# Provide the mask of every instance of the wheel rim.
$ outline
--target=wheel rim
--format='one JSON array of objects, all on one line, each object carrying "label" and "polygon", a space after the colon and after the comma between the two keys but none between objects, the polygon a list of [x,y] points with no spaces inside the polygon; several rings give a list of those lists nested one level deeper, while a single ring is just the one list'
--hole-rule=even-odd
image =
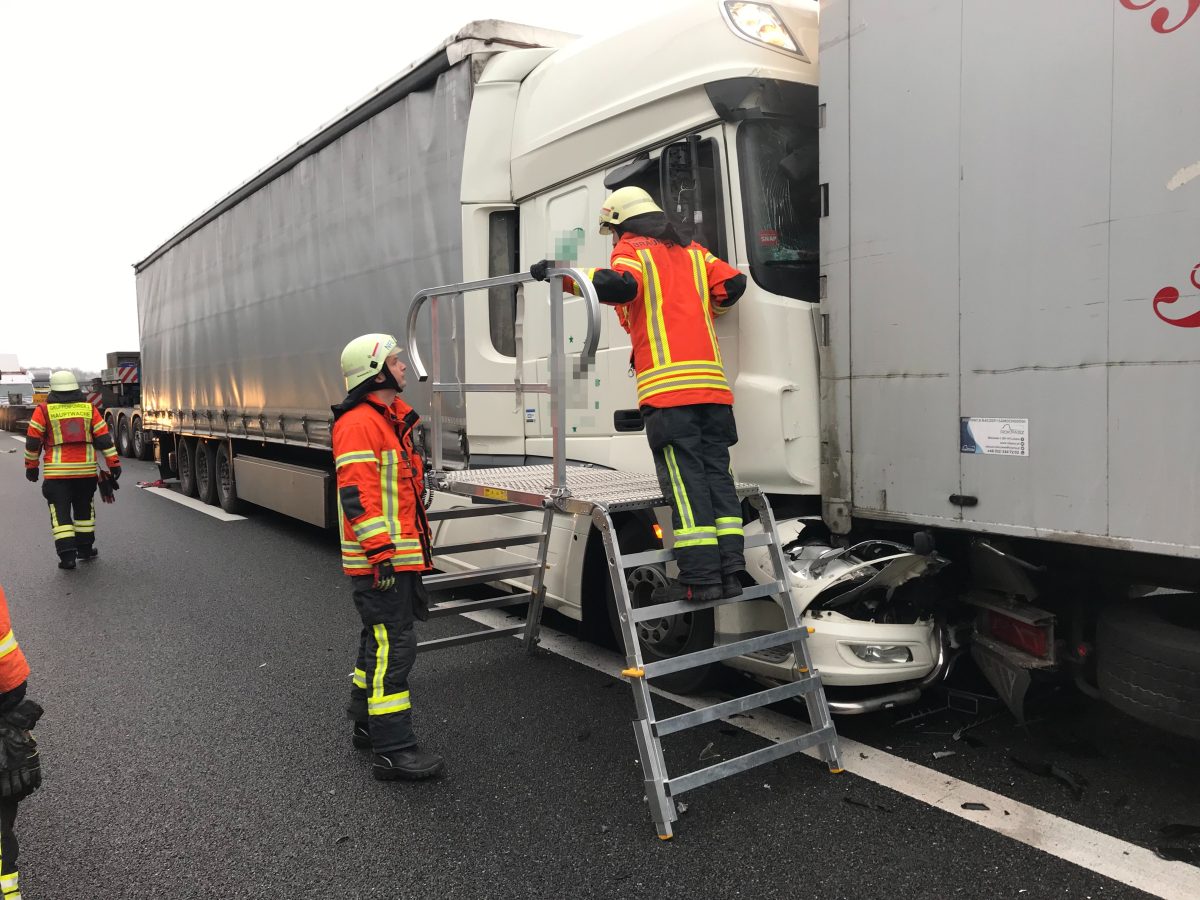
[{"label": "wheel rim", "polygon": [[[639,641],[644,647],[661,656],[676,656],[688,642],[692,633],[694,617],[691,612],[639,622],[636,626]],[[653,605],[652,592],[656,588],[665,586],[669,583],[664,570],[657,566],[641,566],[630,572],[627,582],[631,603],[634,608]]]},{"label": "wheel rim", "polygon": [[143,432],[141,426],[140,421],[135,421],[132,432],[132,438],[134,453],[140,456],[143,449]]}]

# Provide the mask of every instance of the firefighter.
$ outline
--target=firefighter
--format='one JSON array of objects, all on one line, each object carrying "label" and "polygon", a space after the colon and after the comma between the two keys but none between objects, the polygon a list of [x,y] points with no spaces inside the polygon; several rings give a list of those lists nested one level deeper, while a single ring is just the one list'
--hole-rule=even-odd
[{"label": "firefighter", "polygon": [[26,698],[27,681],[30,671],[26,658],[17,643],[12,630],[4,591],[0,586],[0,895],[5,900],[20,900],[19,877],[17,867],[19,848],[14,829],[19,803],[41,785],[40,760],[36,743],[30,732],[42,714],[42,709],[35,701]]},{"label": "firefighter", "polygon": [[388,334],[367,334],[348,343],[340,359],[348,396],[334,408],[333,445],[337,480],[342,568],[353,581],[353,597],[362,625],[348,713],[353,722],[352,740],[356,747],[373,749],[373,775],[379,780],[415,780],[439,776],[445,768],[442,757],[419,748],[413,728],[408,678],[417,654],[413,618],[427,619],[428,605],[421,574],[431,568],[430,533],[422,500],[424,481],[422,460],[414,450],[413,431],[420,417],[397,394],[404,389],[406,365],[401,361],[396,339]]},{"label": "firefighter", "polygon": [[74,375],[69,370],[52,373],[48,401],[37,406],[30,420],[26,438],[25,466],[27,481],[38,482],[39,458],[44,455],[45,467],[42,492],[49,505],[53,537],[61,569],[76,569],[76,560],[91,561],[99,555],[95,545],[95,496],[98,478],[97,450],[102,453],[108,469],[107,475],[115,485],[121,473],[120,461],[107,425],[99,411],[86,400]]},{"label": "firefighter", "polygon": [[[713,320],[729,311],[745,290],[746,277],[701,246],[680,235],[647,191],[633,186],[618,189],[605,202],[600,213],[600,233],[612,235],[611,268],[587,271],[601,301],[615,306],[619,322],[630,335],[639,404],[661,489],[671,508],[679,579],[654,591],[654,602],[685,600],[704,601],[741,596],[744,540],[740,505],[730,467],[729,448],[737,442],[732,393],[725,376]],[[541,260],[529,272],[540,281],[554,261]]]}]

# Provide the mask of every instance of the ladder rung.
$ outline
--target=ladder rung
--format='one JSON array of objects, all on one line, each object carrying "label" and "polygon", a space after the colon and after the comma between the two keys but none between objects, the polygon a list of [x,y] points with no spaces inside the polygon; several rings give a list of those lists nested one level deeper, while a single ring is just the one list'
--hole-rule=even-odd
[{"label": "ladder rung", "polygon": [[435,521],[475,517],[528,510],[527,506],[513,503],[481,502],[480,504],[469,507],[427,512],[428,521]]},{"label": "ladder rung", "polygon": [[757,585],[743,589],[743,593],[737,597],[730,599],[723,598],[709,601],[698,601],[684,600],[631,609],[633,622],[639,622],[706,609],[730,603],[739,602],[773,596],[782,592],[783,586],[780,582],[776,581],[763,585]]},{"label": "ladder rung", "polygon": [[701,665],[718,662],[758,650],[776,646],[803,638],[808,631],[803,625],[798,627],[725,644],[708,649],[644,664],[645,678],[652,678],[671,673],[695,668]]},{"label": "ladder rung", "polygon": [[422,652],[483,641],[515,634],[522,632],[527,628],[525,622],[516,625],[508,626],[463,634],[445,638],[435,639],[418,643],[416,652]]},{"label": "ladder rung", "polygon": [[429,610],[429,619],[486,609],[501,608],[531,601],[532,596],[530,592],[506,594],[474,601],[453,602],[431,606]]},{"label": "ladder rung", "polygon": [[821,744],[836,740],[836,733],[833,725],[803,734],[787,741],[767,746],[730,760],[668,780],[667,785],[670,793],[673,797],[692,789],[732,775],[747,771],[758,766]]},{"label": "ladder rung", "polygon": [[[675,558],[675,552],[673,548],[640,552],[622,557],[622,566],[627,569],[643,565],[669,561]],[[744,545],[745,549],[749,549],[771,544],[771,534],[763,533],[746,536]]]},{"label": "ladder rung", "polygon": [[536,560],[524,563],[485,568],[459,573],[449,573],[427,576],[423,580],[424,585],[430,590],[444,590],[457,587],[503,580],[509,578],[534,572],[540,567]]},{"label": "ladder rung", "polygon": [[541,542],[543,535],[541,532],[486,539],[431,548],[433,556],[448,555],[454,553],[467,552]]},{"label": "ladder rung", "polygon": [[798,680],[710,706],[674,716],[657,722],[654,726],[656,732],[660,737],[693,727],[791,698],[817,689],[820,682],[816,677],[810,674]]}]

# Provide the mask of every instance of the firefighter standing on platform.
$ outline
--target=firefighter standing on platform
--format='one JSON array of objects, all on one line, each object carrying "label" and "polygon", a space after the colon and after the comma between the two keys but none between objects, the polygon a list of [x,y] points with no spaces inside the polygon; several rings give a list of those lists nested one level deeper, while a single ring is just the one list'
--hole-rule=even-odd
[{"label": "firefighter standing on platform", "polygon": [[[615,305],[620,324],[630,334],[639,403],[660,486],[671,507],[679,575],[677,582],[654,590],[653,600],[660,603],[681,600],[706,601],[739,596],[745,563],[741,510],[730,468],[729,448],[737,442],[732,393],[725,376],[713,320],[730,309],[746,289],[746,277],[699,245],[679,235],[652,197],[640,187],[623,187],[607,198],[600,214],[600,233],[614,235],[610,268],[588,272],[600,301]],[[529,270],[532,276],[542,281],[554,261],[542,260]]]},{"label": "firefighter standing on platform", "polygon": [[69,370],[52,373],[48,401],[39,405],[31,417],[26,436],[25,468],[27,480],[36,483],[38,479],[39,458],[44,455],[44,478],[42,492],[49,505],[54,542],[59,558],[59,569],[75,569],[77,558],[88,562],[99,555],[95,545],[95,497],[98,481],[97,450],[103,454],[108,469],[107,476],[115,484],[121,472],[120,461],[107,425],[97,409],[86,400],[74,375]]},{"label": "firefighter standing on platform", "polygon": [[422,501],[424,485],[423,464],[413,445],[413,430],[420,418],[397,394],[405,387],[405,365],[400,359],[396,338],[386,334],[367,334],[348,343],[340,359],[348,397],[333,408],[335,418],[332,439],[337,477],[343,572],[352,577],[354,602],[363,623],[348,712],[353,723],[353,745],[374,750],[373,773],[378,780],[421,779],[440,775],[445,766],[442,757],[419,748],[413,729],[408,677],[417,654],[413,618],[428,618],[427,599],[420,575],[431,568],[430,533]]}]

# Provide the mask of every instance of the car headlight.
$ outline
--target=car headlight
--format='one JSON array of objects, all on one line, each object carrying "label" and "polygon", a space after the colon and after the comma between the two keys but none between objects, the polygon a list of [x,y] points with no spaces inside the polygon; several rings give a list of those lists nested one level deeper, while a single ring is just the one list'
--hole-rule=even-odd
[{"label": "car headlight", "polygon": [[854,644],[848,644],[849,648],[856,656],[864,661],[874,663],[906,663],[914,660],[910,648],[900,645]]},{"label": "car headlight", "polygon": [[752,41],[758,42],[795,53],[801,53],[799,45],[775,10],[770,4],[755,2],[735,2],[735,0],[726,0],[724,6],[728,20],[736,32]]}]

